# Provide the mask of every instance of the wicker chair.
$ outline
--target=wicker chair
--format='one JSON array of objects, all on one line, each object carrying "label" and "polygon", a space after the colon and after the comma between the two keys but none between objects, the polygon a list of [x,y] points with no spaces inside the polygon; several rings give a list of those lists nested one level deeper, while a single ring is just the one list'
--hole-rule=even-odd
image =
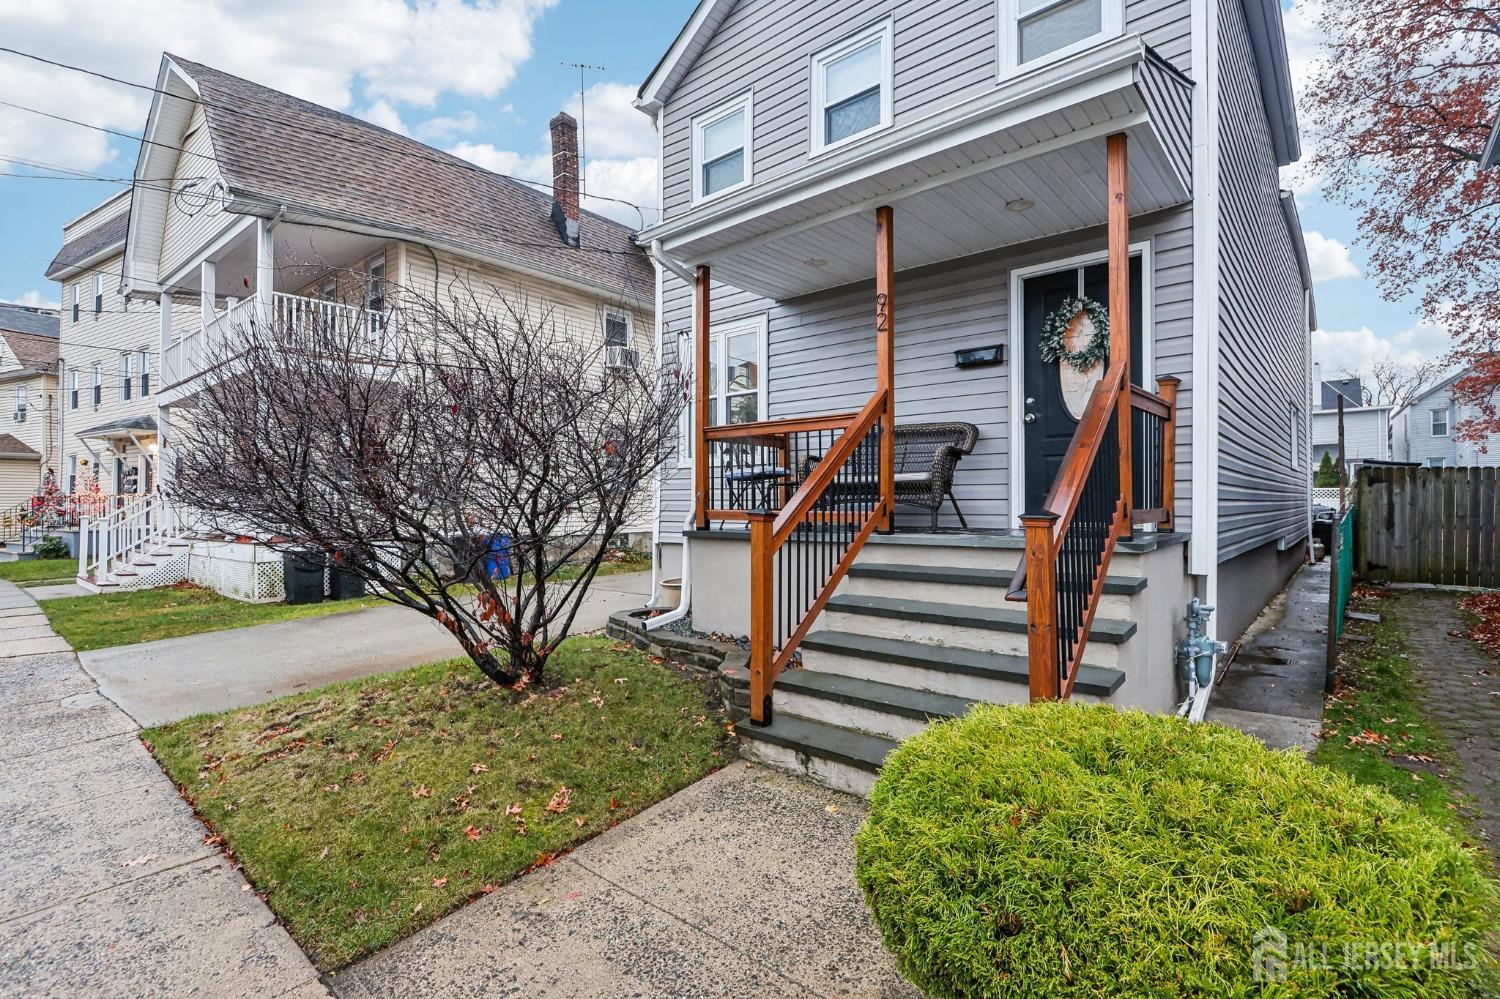
[{"label": "wicker chair", "polygon": [[939,510],[945,498],[951,502],[962,526],[967,529],[967,523],[953,494],[953,476],[959,459],[972,452],[978,438],[978,427],[967,422],[898,424],[894,433],[896,503],[926,507],[930,512],[930,528],[937,530]]}]

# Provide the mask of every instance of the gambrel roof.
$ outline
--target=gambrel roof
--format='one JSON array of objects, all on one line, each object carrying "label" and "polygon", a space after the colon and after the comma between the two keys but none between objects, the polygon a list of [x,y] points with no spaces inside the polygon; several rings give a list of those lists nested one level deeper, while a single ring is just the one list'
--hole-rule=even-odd
[{"label": "gambrel roof", "polygon": [[119,251],[125,242],[129,218],[128,208],[64,244],[49,265],[45,275],[48,279],[59,280],[86,267],[93,262]]},{"label": "gambrel roof", "polygon": [[[137,177],[162,169],[162,150],[176,150],[169,128],[184,127],[194,102],[202,103],[227,209],[241,214],[306,218],[428,245],[639,300],[649,300],[654,292],[654,270],[627,227],[589,211],[580,213],[581,248],[564,244],[551,220],[551,195],[376,125],[171,54],[164,55],[158,90],[146,134],[159,144],[143,143]],[[165,198],[165,193],[142,189],[140,199]],[[132,228],[131,254],[138,237]]]}]

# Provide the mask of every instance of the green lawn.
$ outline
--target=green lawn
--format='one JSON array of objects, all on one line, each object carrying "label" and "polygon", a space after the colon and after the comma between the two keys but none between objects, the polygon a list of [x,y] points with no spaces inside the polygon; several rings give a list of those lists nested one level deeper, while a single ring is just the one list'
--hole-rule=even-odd
[{"label": "green lawn", "polygon": [[148,745],[299,943],[326,969],[338,968],[408,934],[450,910],[514,878],[709,773],[732,755],[723,718],[700,681],[605,638],[577,638],[564,643],[548,665],[554,684],[518,694],[495,686],[464,659],[329,687],[251,708],[191,719],[142,733]]},{"label": "green lawn", "polygon": [[372,597],[353,600],[292,606],[280,603],[250,604],[224,597],[206,588],[182,584],[172,587],[47,600],[40,603],[53,629],[79,651],[91,650],[271,622],[331,614],[375,605],[378,601]]},{"label": "green lawn", "polygon": [[[1414,697],[1411,654],[1402,625],[1387,612],[1378,624],[1349,622],[1350,632],[1369,642],[1345,641],[1341,648],[1339,688],[1324,710],[1324,736],[1313,755],[1314,761],[1343,771],[1362,783],[1378,786],[1462,834],[1451,784],[1425,768],[1446,770],[1455,764],[1453,754],[1426,719]],[[1362,609],[1380,611],[1379,600]]]},{"label": "green lawn", "polygon": [[19,584],[24,584],[30,582],[59,580],[68,581],[76,577],[78,570],[78,561],[74,558],[40,559],[6,562],[0,562],[0,579]]}]

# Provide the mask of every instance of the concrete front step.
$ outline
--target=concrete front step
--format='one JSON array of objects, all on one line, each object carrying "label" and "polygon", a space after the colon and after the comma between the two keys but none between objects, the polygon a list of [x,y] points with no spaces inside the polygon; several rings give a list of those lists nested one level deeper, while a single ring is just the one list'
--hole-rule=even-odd
[{"label": "concrete front step", "polygon": [[804,669],[784,671],[776,682],[775,712],[898,740],[919,733],[931,721],[962,716],[974,702],[970,699],[910,687],[878,682],[863,677]]},{"label": "concrete front step", "polygon": [[826,786],[861,796],[867,795],[885,758],[896,745],[896,741],[876,735],[851,730],[778,712],[768,726],[755,726],[746,720],[735,727],[742,740],[742,754],[751,759],[795,773],[801,773]]},{"label": "concrete front step", "polygon": [[[1007,654],[874,636],[859,632],[819,630],[807,635],[802,645],[803,674],[830,673],[918,691],[930,692],[967,700],[997,703],[1025,703],[1029,698],[1029,673],[1026,655]],[[1086,665],[1080,668],[1073,695],[1083,700],[1107,698],[1120,688],[1126,677],[1117,669]],[[798,671],[786,671],[777,682],[777,697],[787,679]]]},{"label": "concrete front step", "polygon": [[[857,562],[850,569],[840,591],[847,594],[904,598],[996,608],[1018,608],[1024,606],[1024,601],[1010,601],[1007,596],[1015,569],[978,568],[938,565]],[[1107,577],[1098,615],[1105,617],[1129,618],[1130,614],[1130,598],[1146,589],[1147,581],[1143,576],[1113,575]]]},{"label": "concrete front step", "polygon": [[[970,649],[1024,657],[1028,650],[1026,609],[1017,603],[1001,608],[887,597],[838,594],[828,601],[819,622],[826,629],[942,646]],[[1084,652],[1085,662],[1104,667],[1116,667],[1120,648],[1137,631],[1134,621],[1096,617],[1091,625],[1089,642]]]}]

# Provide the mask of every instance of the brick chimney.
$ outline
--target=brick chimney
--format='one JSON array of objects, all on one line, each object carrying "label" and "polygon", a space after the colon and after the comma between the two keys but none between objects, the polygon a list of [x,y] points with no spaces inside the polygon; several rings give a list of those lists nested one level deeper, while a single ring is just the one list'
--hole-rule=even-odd
[{"label": "brick chimney", "polygon": [[565,112],[560,112],[549,122],[553,163],[553,189],[554,199],[551,212],[553,222],[563,240],[570,246],[579,246],[579,173],[578,128],[576,120]]}]

